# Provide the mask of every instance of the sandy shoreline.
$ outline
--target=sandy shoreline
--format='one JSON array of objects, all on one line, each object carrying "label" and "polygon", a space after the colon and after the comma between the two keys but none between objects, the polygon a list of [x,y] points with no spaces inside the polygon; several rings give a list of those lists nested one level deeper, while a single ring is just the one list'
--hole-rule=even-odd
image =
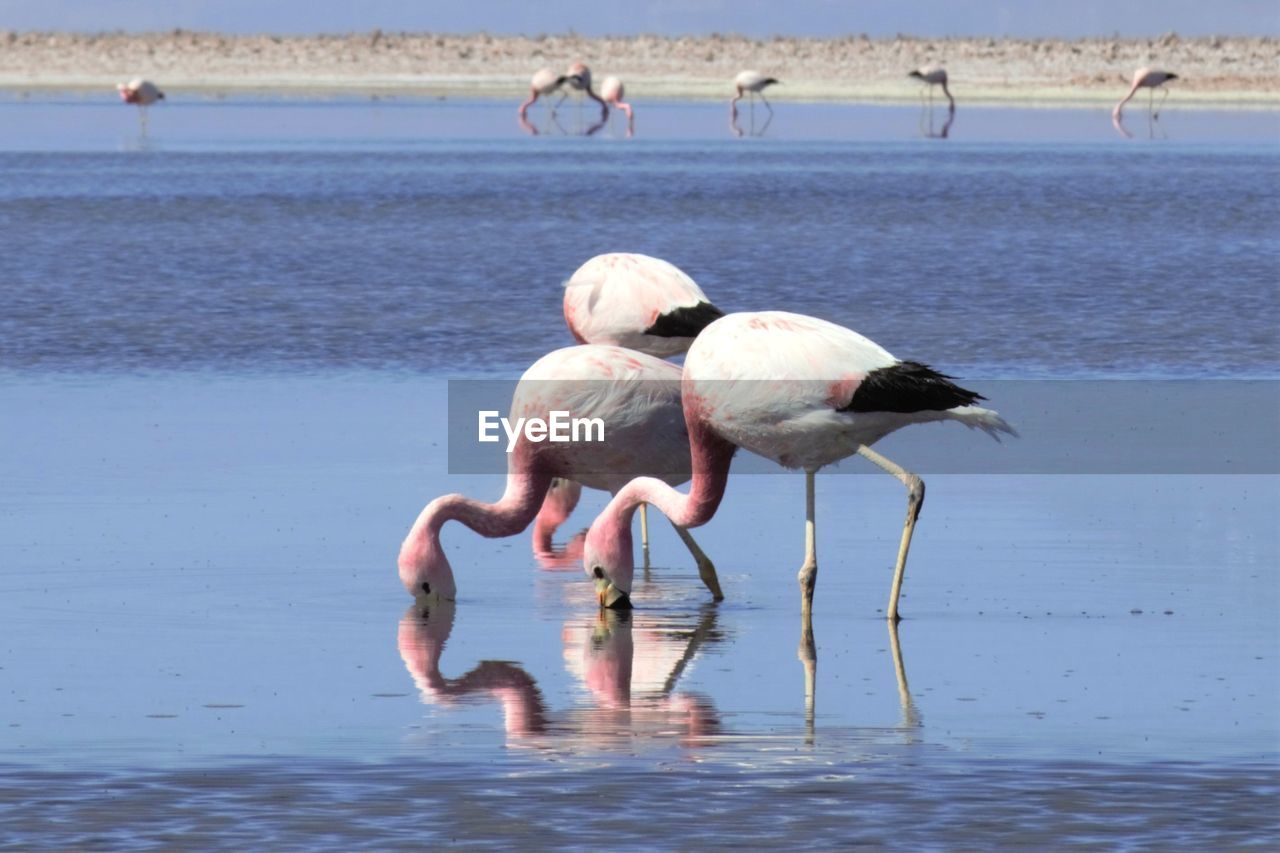
[{"label": "sandy shoreline", "polygon": [[287,94],[398,94],[422,96],[523,97],[532,72],[543,65],[559,69],[578,59],[589,63],[598,80],[608,73],[622,77],[631,98],[712,99],[729,96],[732,76],[744,68],[756,68],[782,80],[776,99],[884,102],[915,100],[920,89],[904,73],[924,63],[942,63],[949,69],[954,93],[961,101],[998,103],[1093,104],[1117,100],[1136,66],[1151,65],[1179,73],[1172,96],[1181,104],[1280,109],[1280,38],[1219,37],[1186,39],[1171,33],[1156,39],[1029,40],[900,38],[873,40],[860,35],[828,39],[786,38],[755,40],[731,35],[700,38],[458,35],[370,33],[335,36],[234,36],[183,31],[143,34],[23,33],[0,31],[0,90],[109,90],[116,82],[138,76],[150,77],[168,91],[200,93],[271,91]]}]

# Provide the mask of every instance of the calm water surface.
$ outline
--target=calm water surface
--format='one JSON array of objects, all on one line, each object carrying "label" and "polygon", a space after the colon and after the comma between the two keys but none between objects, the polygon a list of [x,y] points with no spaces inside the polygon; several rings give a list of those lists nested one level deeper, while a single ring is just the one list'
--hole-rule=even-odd
[{"label": "calm water surface", "polygon": [[[346,847],[466,841],[698,846],[743,837],[762,843],[1221,845],[1273,841],[1279,833],[1280,478],[1273,475],[931,475],[896,633],[881,621],[903,508],[902,488],[887,477],[821,477],[815,646],[801,642],[796,585],[803,483],[792,475],[738,477],[699,540],[717,562],[728,600],[712,608],[674,535],[656,525],[652,567],[630,618],[600,617],[580,568],[537,563],[524,536],[489,542],[451,525],[444,536],[461,588],[456,607],[413,613],[394,573],[394,552],[421,505],[445,491],[497,497],[500,478],[448,473],[445,442],[445,379],[512,375],[568,338],[559,315],[560,283],[595,252],[641,250],[679,263],[727,310],[787,307],[852,325],[893,350],[974,381],[1000,406],[998,379],[1275,379],[1280,269],[1277,122],[1272,114],[1167,113],[1158,139],[1119,139],[1101,111],[961,110],[947,140],[919,138],[917,109],[781,105],[764,138],[732,138],[721,105],[651,105],[634,140],[521,135],[507,105],[254,101],[165,105],[141,139],[133,112],[99,100],[0,101],[0,567],[0,839],[18,845],[287,843]],[[1280,400],[1265,381],[1238,419],[1275,426]],[[982,437],[940,429],[955,452],[996,453]],[[604,497],[588,494],[562,539],[587,524]]]}]

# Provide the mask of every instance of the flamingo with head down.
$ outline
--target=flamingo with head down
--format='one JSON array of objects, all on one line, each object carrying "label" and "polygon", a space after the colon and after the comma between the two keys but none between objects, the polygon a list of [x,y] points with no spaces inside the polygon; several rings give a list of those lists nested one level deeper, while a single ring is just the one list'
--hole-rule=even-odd
[{"label": "flamingo with head down", "polygon": [[940,86],[943,93],[949,101],[949,112],[954,113],[955,109],[955,102],[948,88],[948,76],[945,68],[935,65],[929,65],[910,71],[908,76],[919,80],[924,83],[929,92],[930,104],[932,103],[933,86]]},{"label": "flamingo with head down", "polygon": [[[565,75],[565,82],[570,89],[586,97],[596,101],[601,106],[601,124],[608,118],[608,104],[592,88],[591,70],[583,62],[575,62],[568,69]],[[566,91],[557,103],[557,107],[568,95]]]},{"label": "flamingo with head down", "polygon": [[1125,104],[1134,97],[1139,89],[1146,87],[1149,91],[1149,112],[1153,118],[1159,118],[1159,109],[1154,106],[1154,92],[1156,88],[1161,88],[1164,93],[1160,107],[1163,108],[1164,102],[1168,98],[1169,90],[1163,85],[1172,80],[1178,79],[1178,75],[1170,72],[1145,67],[1136,70],[1133,76],[1131,86],[1127,94],[1117,103],[1112,112],[1113,119],[1117,122],[1121,121],[1122,111]]},{"label": "flamingo with head down", "polygon": [[897,559],[887,615],[892,622],[898,620],[898,599],[911,538],[925,493],[922,479],[870,449],[874,442],[905,425],[930,421],[954,420],[993,435],[1015,432],[996,412],[974,405],[982,396],[953,384],[949,378],[919,363],[900,360],[857,332],[816,318],[783,312],[729,314],[708,326],[689,348],[681,388],[693,462],[692,486],[686,496],[660,480],[642,477],[624,486],[590,527],[584,548],[584,568],[594,580],[601,603],[607,607],[629,601],[634,568],[630,528],[630,517],[639,503],[652,503],[676,525],[695,528],[713,518],[725,491],[732,457],[739,446],[789,467],[806,471],[805,560],[799,573],[803,618],[809,621],[817,570],[814,480],[818,469],[857,453],[898,478],[908,489],[907,516]]},{"label": "flamingo with head down", "polygon": [[[611,346],[587,345],[559,349],[541,358],[525,372],[514,393],[508,420],[539,418],[549,422],[551,412],[570,412],[574,418],[599,419],[605,425],[603,439],[556,442],[532,440],[522,431],[507,458],[507,490],[497,503],[483,503],[455,493],[435,499],[422,510],[401,546],[398,563],[400,577],[408,592],[424,604],[456,598],[456,581],[440,541],[441,527],[452,519],[489,538],[517,535],[529,525],[544,505],[553,479],[560,478],[613,492],[638,475],[649,475],[671,483],[686,483],[691,475],[688,437],[680,404],[680,367],[643,353]],[[700,576],[716,600],[723,598],[713,564],[684,529],[675,529],[694,557]]]},{"label": "flamingo with head down", "polygon": [[[518,114],[523,124],[527,119],[527,110],[541,97],[546,98],[562,87],[568,79],[563,75],[558,75],[549,68],[544,67],[535,72],[531,80],[529,97],[518,107]],[[554,117],[555,107],[548,105],[548,109]]]},{"label": "flamingo with head down", "polygon": [[611,106],[624,112],[627,118],[627,136],[631,138],[634,134],[634,119],[633,108],[622,100],[625,93],[624,86],[621,80],[615,76],[608,76],[602,81],[601,94],[603,100]]}]

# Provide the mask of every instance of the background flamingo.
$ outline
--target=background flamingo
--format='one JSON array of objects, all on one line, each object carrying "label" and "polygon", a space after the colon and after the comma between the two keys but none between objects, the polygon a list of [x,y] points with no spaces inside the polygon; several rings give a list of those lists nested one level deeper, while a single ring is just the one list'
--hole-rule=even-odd
[{"label": "background flamingo", "polygon": [[948,88],[948,76],[946,70],[940,66],[929,65],[909,72],[908,76],[923,81],[929,93],[930,107],[932,106],[932,95],[934,86],[940,86],[949,103],[949,111],[955,113],[955,102]]},{"label": "background flamingo", "polygon": [[[541,97],[548,97],[563,86],[566,81],[565,75],[558,75],[549,68],[545,67],[535,72],[531,80],[529,97],[518,107],[518,113],[523,125],[527,120],[527,109]],[[547,104],[549,112],[554,115],[555,107]]]},{"label": "background flamingo", "polygon": [[[604,442],[529,442],[522,434],[508,457],[507,489],[499,501],[488,505],[457,494],[436,498],[423,509],[402,544],[398,562],[400,576],[410,594],[425,602],[456,598],[456,586],[451,567],[440,544],[439,531],[448,520],[457,520],[479,534],[493,538],[514,535],[524,530],[542,507],[553,478],[563,478],[614,493],[635,476],[649,475],[674,484],[686,482],[691,477],[689,442],[681,407],[679,367],[643,353],[616,347],[588,345],[561,349],[544,356],[525,372],[513,396],[509,418],[547,417],[550,411],[567,411],[580,418],[601,418],[606,425]],[[713,564],[683,528],[676,531],[693,555],[701,578],[716,600],[723,598]]]},{"label": "background flamingo", "polygon": [[[1158,118],[1160,110],[1154,107],[1154,92],[1156,88],[1163,87],[1166,82],[1178,79],[1178,75],[1165,71],[1143,67],[1136,70],[1129,91],[1115,106],[1112,113],[1113,119],[1118,123],[1121,119],[1123,107],[1137,92],[1141,88],[1147,88],[1149,92],[1149,114],[1154,118]],[[1163,88],[1163,96],[1160,109],[1162,109],[1169,92],[1168,88]]]},{"label": "background flamingo", "polygon": [[754,101],[757,94],[768,110],[771,120],[773,112],[771,106],[763,94],[765,89],[780,82],[776,78],[763,76],[759,71],[749,70],[744,70],[735,77],[734,83],[736,94],[731,100],[731,126],[735,123],[738,115],[737,103],[744,95],[748,95],[751,111],[751,124],[754,129]]},{"label": "background flamingo", "polygon": [[145,133],[147,125],[147,115],[146,108],[166,97],[152,82],[140,78],[136,78],[127,83],[117,84],[117,90],[124,103],[137,105],[139,109],[139,119],[142,131]]},{"label": "background flamingo", "polygon": [[601,92],[602,99],[611,106],[624,112],[627,118],[627,137],[634,136],[634,119],[632,107],[623,101],[625,90],[622,82],[617,76],[608,76],[602,81]]},{"label": "background flamingo", "polygon": [[888,619],[898,619],[898,599],[911,537],[924,497],[924,481],[869,448],[875,441],[908,424],[937,420],[956,420],[996,436],[1014,431],[997,413],[971,405],[982,397],[957,386],[946,377],[917,362],[900,361],[872,341],[850,330],[812,317],[781,312],[731,314],[706,327],[686,356],[682,388],[693,461],[693,483],[687,496],[660,481],[642,477],[621,490],[592,525],[585,544],[584,567],[595,580],[600,601],[606,606],[630,597],[633,566],[629,522],[638,502],[654,503],[675,524],[693,528],[711,519],[724,493],[732,456],[740,446],[789,467],[806,471],[806,534],[805,561],[799,573],[804,621],[810,618],[816,571],[814,480],[816,470],[857,452],[897,478],[908,488],[908,508],[890,595]]},{"label": "background flamingo", "polygon": [[[594,100],[601,105],[601,124],[608,118],[608,104],[593,90],[592,85],[591,73],[588,67],[582,62],[576,62],[569,67],[565,77],[565,81],[570,89]],[[564,100],[568,93],[566,91],[561,97],[557,105]]]}]

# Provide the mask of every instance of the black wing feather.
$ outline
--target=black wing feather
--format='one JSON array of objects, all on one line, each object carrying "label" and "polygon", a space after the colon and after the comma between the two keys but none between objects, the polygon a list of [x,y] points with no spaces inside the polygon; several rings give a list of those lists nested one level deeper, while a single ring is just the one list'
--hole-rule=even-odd
[{"label": "black wing feather", "polygon": [[922,411],[942,411],[957,407],[971,405],[985,397],[955,385],[950,378],[918,362],[904,361],[891,366],[871,371],[860,384],[848,404],[839,411],[908,413]]},{"label": "black wing feather", "polygon": [[722,311],[709,302],[701,302],[693,306],[681,307],[658,317],[651,327],[645,330],[644,334],[660,337],[695,337],[710,323],[725,315]]}]

